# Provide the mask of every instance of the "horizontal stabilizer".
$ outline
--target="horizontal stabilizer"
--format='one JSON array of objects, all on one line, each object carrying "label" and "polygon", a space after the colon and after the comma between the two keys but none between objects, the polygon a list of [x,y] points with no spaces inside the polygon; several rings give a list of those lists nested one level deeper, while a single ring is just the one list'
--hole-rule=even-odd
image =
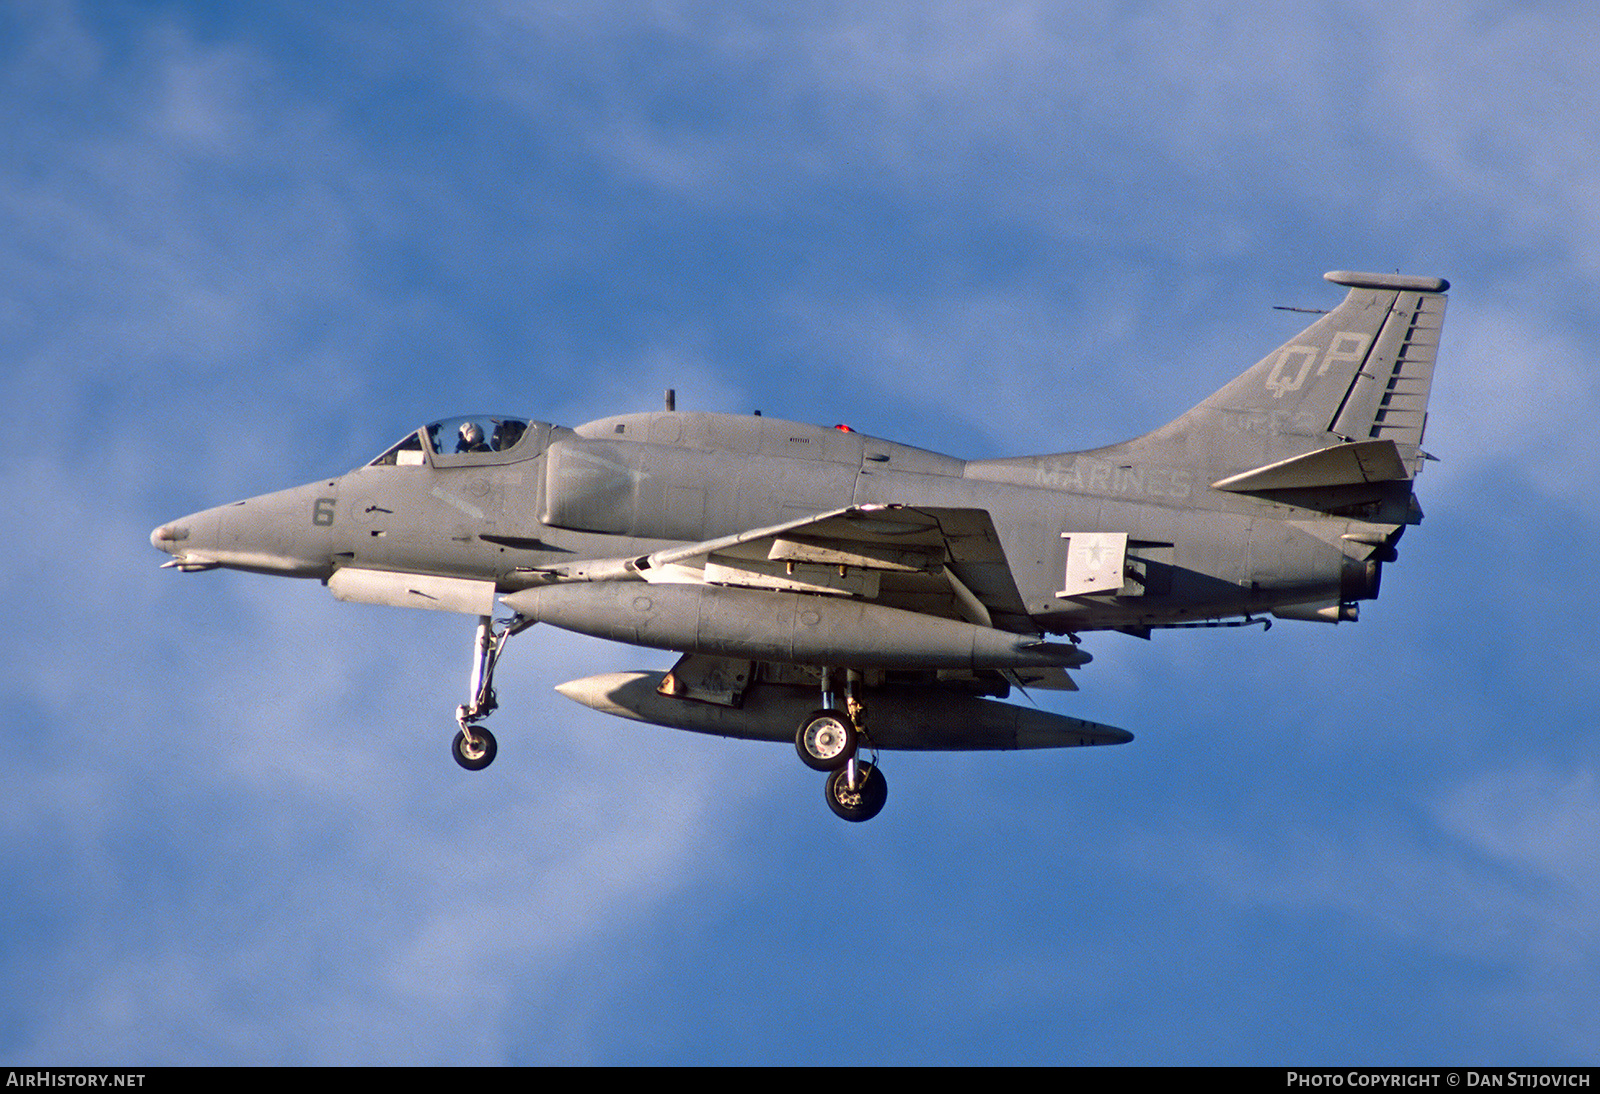
[{"label": "horizontal stabilizer", "polygon": [[1396,444],[1391,440],[1371,440],[1341,444],[1296,456],[1224,478],[1212,484],[1213,489],[1239,493],[1300,489],[1309,489],[1408,480],[1410,476]]}]

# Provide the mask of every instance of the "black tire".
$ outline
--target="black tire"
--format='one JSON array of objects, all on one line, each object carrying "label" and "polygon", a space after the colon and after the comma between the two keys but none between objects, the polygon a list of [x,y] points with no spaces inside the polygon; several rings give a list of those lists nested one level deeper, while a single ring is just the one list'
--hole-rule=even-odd
[{"label": "black tire", "polygon": [[854,790],[850,789],[847,781],[848,769],[844,768],[830,774],[825,785],[825,796],[831,810],[842,819],[853,822],[864,822],[878,815],[884,807],[887,797],[887,782],[882,773],[873,764],[858,760],[859,786]]},{"label": "black tire", "polygon": [[497,753],[497,743],[495,737],[484,727],[474,727],[472,733],[479,747],[470,749],[464,732],[457,732],[452,744],[452,754],[456,762],[465,770],[476,771],[485,768],[493,762]]},{"label": "black tire", "polygon": [[799,726],[795,739],[796,751],[803,763],[815,771],[833,771],[843,767],[855,754],[857,746],[857,732],[848,714],[839,709],[825,709],[813,712]]}]

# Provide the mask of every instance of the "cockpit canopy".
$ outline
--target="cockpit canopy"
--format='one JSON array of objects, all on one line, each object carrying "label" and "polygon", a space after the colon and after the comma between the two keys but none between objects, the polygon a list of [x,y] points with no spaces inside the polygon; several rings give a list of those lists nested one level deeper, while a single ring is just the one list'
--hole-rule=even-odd
[{"label": "cockpit canopy", "polygon": [[468,415],[434,422],[410,434],[373,461],[369,466],[419,466],[428,463],[430,457],[448,457],[508,453],[522,441],[528,432],[529,421],[520,418],[491,415]]}]

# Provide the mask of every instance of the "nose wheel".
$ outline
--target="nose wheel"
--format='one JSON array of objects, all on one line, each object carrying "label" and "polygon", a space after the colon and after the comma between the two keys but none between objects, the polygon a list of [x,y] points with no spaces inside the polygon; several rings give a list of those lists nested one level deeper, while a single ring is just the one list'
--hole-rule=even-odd
[{"label": "nose wheel", "polygon": [[[452,754],[456,762],[465,770],[476,771],[485,768],[493,761],[497,753],[497,742],[492,733],[484,727],[479,726],[465,727],[456,734],[452,743]],[[471,737],[467,736],[467,728],[471,729]]]}]

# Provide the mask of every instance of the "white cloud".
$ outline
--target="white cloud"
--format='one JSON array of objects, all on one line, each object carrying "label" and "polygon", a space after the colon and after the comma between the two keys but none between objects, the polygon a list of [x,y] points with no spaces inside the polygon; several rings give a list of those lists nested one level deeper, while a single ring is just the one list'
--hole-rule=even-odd
[{"label": "white cloud", "polygon": [[1383,268],[1460,252],[1460,232],[1486,233],[1515,253],[1537,243],[1587,279],[1600,253],[1590,119],[1596,113],[1596,16],[1581,5],[1548,5],[1511,11],[1384,3],[1286,8],[1268,3],[1221,9],[1189,0],[1066,8],[1018,0],[983,4],[948,2],[912,7],[882,2],[732,9],[719,3],[615,4],[579,11],[569,4],[495,4],[475,11],[463,37],[474,44],[473,92],[503,96],[545,123],[583,126],[601,159],[651,185],[693,201],[761,208],[801,194],[890,194],[919,208],[937,197],[1050,236],[1167,255],[1191,247],[1202,266],[1221,256],[1252,260],[1308,244],[1305,220]]},{"label": "white cloud", "polygon": [[[1492,471],[1526,479],[1545,496],[1593,517],[1600,516],[1587,485],[1600,471],[1600,452],[1593,443],[1594,423],[1600,419],[1600,392],[1586,363],[1592,351],[1581,343],[1584,337],[1533,301],[1496,299],[1495,286],[1458,292],[1449,313],[1430,413],[1427,447],[1441,457],[1443,463],[1430,466],[1427,486],[1469,495]],[[1501,291],[1514,298],[1523,291],[1509,287]]]},{"label": "white cloud", "polygon": [[[31,672],[26,693],[45,718],[28,761],[6,766],[7,828],[29,874],[60,876],[65,885],[33,893],[26,904],[61,919],[55,938],[29,961],[46,990],[34,1001],[14,1058],[191,1062],[225,1059],[316,1062],[502,1060],[517,1031],[503,1026],[506,1000],[555,992],[577,968],[716,857],[714,830],[730,807],[760,784],[693,778],[701,741],[669,734],[640,744],[666,762],[620,767],[590,740],[596,721],[548,690],[552,680],[602,670],[622,653],[540,628],[518,639],[501,679],[500,761],[478,777],[458,771],[446,756],[452,709],[464,689],[471,620],[347,608],[317,589],[256,578],[167,575],[169,615],[144,612],[138,636],[100,632],[51,673]],[[329,1009],[349,1011],[341,1038],[325,1036]],[[198,628],[191,617],[210,604],[227,617]],[[586,990],[604,992],[605,981],[583,973]]]},{"label": "white cloud", "polygon": [[[1270,346],[1262,283],[1312,305],[1277,273],[1333,251],[1504,268],[1497,306],[1459,277],[1430,440],[1466,513],[1477,472],[1516,463],[1544,493],[1586,511],[1595,402],[1584,323],[1538,301],[1582,299],[1593,273],[1591,17],[1584,8],[1457,14],[1373,4],[1290,15],[1171,2],[1064,14],[1040,4],[769,8],[630,3],[478,6],[463,17],[422,9],[427,31],[342,25],[341,76],[300,71],[262,39],[139,25],[109,44],[64,6],[31,24],[0,99],[26,153],[0,171],[9,348],[0,394],[14,413],[6,606],[9,757],[0,767],[13,908],[32,928],[10,967],[12,1059],[499,1061],[532,1011],[556,1059],[604,1058],[619,984],[670,957],[659,911],[717,871],[739,810],[793,771],[784,756],[727,775],[727,743],[605,721],[548,694],[565,677],[663,660],[538,630],[517,640],[502,671],[501,760],[475,778],[447,760],[451,710],[464,690],[471,621],[338,606],[319,588],[254,577],[158,573],[147,529],[184,509],[337,471],[469,392],[566,420],[656,406],[669,385],[686,408],[741,409],[826,379],[825,397],[888,422],[925,413],[916,442],[968,455],[955,429],[1013,451],[1116,440],[1188,405]],[[1409,829],[1375,805],[1249,837],[1158,814],[1125,860],[1199,871],[1208,893],[1173,915],[1333,911],[1418,952],[1511,970],[1499,1014],[1593,1050],[1596,790],[1589,768],[1529,765],[1469,777]],[[746,301],[778,379],[745,373],[743,331],[700,301],[597,335],[510,275],[625,266],[698,237],[702,217],[731,239],[774,209],[803,219],[819,208],[836,217]],[[853,876],[892,877],[894,887],[854,895],[921,959],[925,941],[900,910],[930,895],[896,851],[894,817],[875,830],[804,834],[829,916]],[[1255,684],[1299,671],[1291,657],[1255,674],[1186,645],[1155,659],[1108,640],[1084,681],[1101,695],[1166,693],[1168,671]],[[972,777],[939,822],[999,877],[1034,877],[991,823],[996,786]],[[849,264],[903,240],[877,223],[888,207],[950,241],[939,276],[866,278]],[[566,360],[522,372],[482,363],[480,326],[548,325]],[[980,1006],[1053,988],[1012,961],[953,953],[951,983],[994,984]],[[781,908],[767,938],[721,938],[732,965],[792,953]],[[1099,805],[1090,780],[1029,825],[1076,825]],[[1430,685],[1479,700],[1471,649]],[[1033,927],[1047,933],[1080,895],[1042,887]],[[951,932],[992,911],[987,893],[951,895]],[[419,120],[461,137],[416,148],[384,141]],[[568,167],[602,197],[547,186],[527,165]],[[741,847],[759,875],[793,830]],[[729,902],[765,903],[766,875],[736,879]],[[735,292],[743,270],[706,269],[701,293]],[[1080,979],[1098,997],[1130,943]],[[715,892],[693,930],[716,931]],[[962,758],[985,776],[1011,761]],[[665,193],[683,221],[656,224]],[[592,345],[622,347],[602,370]]]},{"label": "white cloud", "polygon": [[[854,417],[855,426],[959,456],[1006,455],[1065,450],[1118,441],[1156,425],[1145,385],[1128,386],[1138,325],[1151,317],[1135,315],[1133,301],[1147,297],[1130,283],[1089,285],[1081,299],[1051,298],[1038,291],[931,290],[915,301],[892,298],[790,300],[784,335],[806,359],[849,374],[852,385],[864,382],[872,396],[865,405],[891,417],[872,424]],[[854,396],[840,404],[841,415],[861,401]]]},{"label": "white cloud", "polygon": [[1600,818],[1600,791],[1592,767],[1564,771],[1540,765],[1487,772],[1461,786],[1437,805],[1437,815],[1446,828],[1507,871],[1506,896],[1485,885],[1479,890],[1478,911],[1496,933],[1491,946],[1496,956],[1512,954],[1513,976],[1495,1000],[1506,1021],[1520,1028],[1551,1031],[1577,1056],[1592,1056],[1597,1045],[1592,1018],[1600,1001],[1600,851],[1593,838]]},{"label": "white cloud", "polygon": [[1225,831],[1194,825],[1184,836],[1163,828],[1117,847],[1112,858],[1187,886],[1198,881],[1240,910],[1268,909],[1352,917],[1361,928],[1437,955],[1479,963],[1496,974],[1474,989],[1469,1012],[1487,1011],[1522,1034],[1556,1045],[1561,1056],[1591,1054],[1598,1045],[1592,1023],[1580,1020],[1600,1001],[1595,986],[1600,954],[1600,858],[1591,836],[1600,817],[1600,794],[1593,771],[1525,767],[1472,774],[1427,808],[1430,824],[1374,801],[1352,800],[1320,827],[1303,826],[1304,807],[1276,802],[1275,791],[1261,787],[1254,800],[1235,803],[1244,820]]},{"label": "white cloud", "polygon": [[[0,255],[5,268],[48,270],[7,318],[23,328],[2,391],[26,424],[21,460],[4,487],[16,537],[3,595],[9,619],[28,621],[7,643],[12,756],[1,768],[12,877],[30,880],[19,906],[52,926],[23,962],[22,979],[39,986],[7,1036],[12,1058],[45,1061],[501,1061],[511,1040],[505,1001],[545,995],[612,938],[714,859],[708,819],[753,788],[684,777],[703,742],[669,735],[662,763],[618,769],[584,739],[595,719],[548,691],[553,680],[600,670],[609,654],[548,632],[522,637],[504,672],[501,762],[476,780],[455,768],[446,752],[470,654],[470,621],[348,609],[311,584],[159,571],[148,528],[189,508],[292,483],[372,452],[330,430],[391,391],[394,378],[366,353],[364,327],[394,305],[355,292],[357,222],[385,195],[330,196],[371,176],[323,112],[284,88],[282,75],[246,46],[205,47],[170,28],[135,41],[131,70],[93,74],[119,90],[123,126],[49,135],[41,180],[14,168],[0,177],[0,194],[19,231]],[[647,383],[669,376],[717,384],[690,349],[665,347],[635,363]],[[345,317],[323,337],[314,328],[330,313]],[[310,136],[319,151],[303,157],[293,142]],[[571,1030],[576,1057],[592,1030]]]}]

